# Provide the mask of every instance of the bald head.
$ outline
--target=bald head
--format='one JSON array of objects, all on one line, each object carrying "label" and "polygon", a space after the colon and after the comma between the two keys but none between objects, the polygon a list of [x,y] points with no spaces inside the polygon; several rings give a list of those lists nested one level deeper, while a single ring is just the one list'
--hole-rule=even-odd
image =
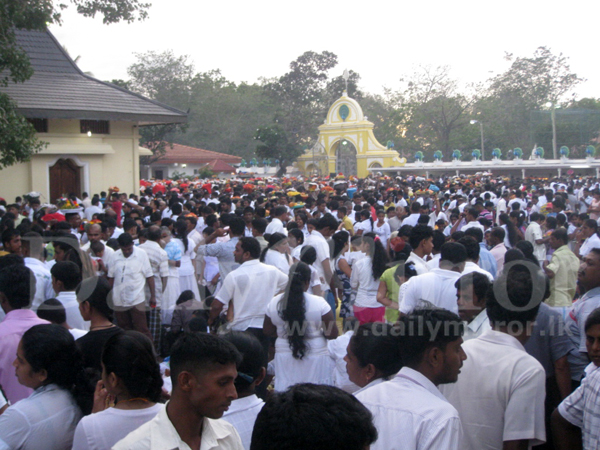
[{"label": "bald head", "polygon": [[87,232],[88,240],[91,242],[97,242],[101,240],[102,236],[102,229],[100,225],[98,224],[92,224],[88,226]]},{"label": "bald head", "polygon": [[148,228],[147,236],[147,239],[151,241],[158,242],[161,238],[161,231],[160,227],[154,225]]}]

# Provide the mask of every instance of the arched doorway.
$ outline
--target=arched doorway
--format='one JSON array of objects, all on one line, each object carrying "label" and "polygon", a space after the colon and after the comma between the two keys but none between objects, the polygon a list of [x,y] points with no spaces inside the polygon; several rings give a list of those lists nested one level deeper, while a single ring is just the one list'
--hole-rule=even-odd
[{"label": "arched doorway", "polygon": [[50,201],[54,202],[59,198],[74,192],[79,198],[81,195],[81,183],[82,179],[81,172],[81,168],[71,159],[59,158],[54,165],[49,168],[50,190]]},{"label": "arched doorway", "polygon": [[337,144],[336,151],[336,173],[341,173],[346,176],[357,175],[357,154],[356,147],[352,143],[345,139],[343,139]]}]

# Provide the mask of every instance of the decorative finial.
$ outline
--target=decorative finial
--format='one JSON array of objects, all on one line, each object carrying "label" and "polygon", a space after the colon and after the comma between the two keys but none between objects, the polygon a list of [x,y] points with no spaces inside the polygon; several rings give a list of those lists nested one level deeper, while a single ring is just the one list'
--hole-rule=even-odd
[{"label": "decorative finial", "polygon": [[347,69],[345,69],[342,76],[345,82],[345,89],[343,95],[345,96],[349,95],[347,93],[348,89],[348,85],[349,73]]}]

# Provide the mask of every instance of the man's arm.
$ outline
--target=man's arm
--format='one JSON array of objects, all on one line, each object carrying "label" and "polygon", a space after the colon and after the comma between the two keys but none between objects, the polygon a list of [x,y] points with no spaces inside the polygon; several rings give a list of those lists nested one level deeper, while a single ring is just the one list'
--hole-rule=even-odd
[{"label": "man's arm", "polygon": [[558,408],[552,413],[551,420],[551,425],[555,448],[558,450],[580,450],[583,448],[582,441],[581,429],[567,421],[559,412]]},{"label": "man's arm", "polygon": [[571,394],[571,376],[570,367],[568,362],[567,355],[563,356],[554,362],[554,370],[556,381],[562,400]]},{"label": "man's arm", "polygon": [[224,305],[222,302],[215,298],[212,302],[208,320],[208,324],[210,327],[221,313],[224,307]]},{"label": "man's arm", "polygon": [[146,278],[146,281],[148,285],[150,292],[149,306],[152,308],[156,307],[156,302],[155,281],[153,276],[151,276]]}]

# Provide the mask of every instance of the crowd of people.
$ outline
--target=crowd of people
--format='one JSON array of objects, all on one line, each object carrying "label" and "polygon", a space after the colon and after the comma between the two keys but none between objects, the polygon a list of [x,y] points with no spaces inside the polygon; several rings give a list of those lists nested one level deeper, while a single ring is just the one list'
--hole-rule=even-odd
[{"label": "crowd of people", "polygon": [[492,449],[517,450],[529,448],[567,450],[600,448],[600,235],[600,182],[592,177],[514,179],[483,175],[434,179],[377,176],[360,179],[353,177],[142,181],[139,192],[124,194],[114,187],[91,196],[70,194],[60,207],[46,203],[34,192],[12,202],[0,198],[0,449],[313,449]]}]

